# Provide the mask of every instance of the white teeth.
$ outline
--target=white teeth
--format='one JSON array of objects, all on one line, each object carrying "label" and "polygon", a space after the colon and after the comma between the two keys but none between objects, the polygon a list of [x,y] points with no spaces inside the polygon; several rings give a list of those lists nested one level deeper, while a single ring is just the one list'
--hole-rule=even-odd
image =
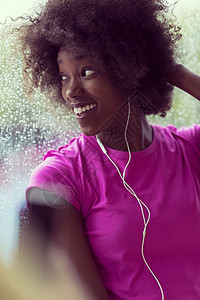
[{"label": "white teeth", "polygon": [[74,109],[74,113],[77,114],[81,114],[81,113],[86,111],[86,110],[90,111],[89,110],[94,108],[95,106],[96,108],[96,104],[90,104],[92,105],[88,105],[84,107],[80,107],[76,108],[76,106]]},{"label": "white teeth", "polygon": [[77,110],[77,112],[79,115],[82,111],[82,108],[80,106]]}]

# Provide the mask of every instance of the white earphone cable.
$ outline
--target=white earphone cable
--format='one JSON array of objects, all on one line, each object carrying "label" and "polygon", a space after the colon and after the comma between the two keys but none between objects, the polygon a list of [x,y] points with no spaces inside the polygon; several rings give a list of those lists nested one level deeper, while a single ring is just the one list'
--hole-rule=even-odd
[{"label": "white earphone cable", "polygon": [[[164,293],[161,285],[158,279],[150,267],[146,260],[144,253],[144,247],[147,227],[150,220],[150,211],[146,204],[142,201],[139,198],[132,188],[131,188],[125,180],[125,176],[127,168],[131,160],[131,154],[130,149],[127,138],[127,131],[130,118],[130,102],[128,99],[128,116],[124,133],[125,143],[126,141],[127,149],[129,154],[129,158],[127,163],[124,169],[122,175],[119,169],[115,163],[110,157],[107,153],[107,152],[105,148],[98,137],[96,135],[96,139],[99,145],[103,152],[115,167],[119,174],[119,175],[123,182],[124,187],[126,188],[128,192],[132,194],[136,199],[140,207],[141,212],[144,224],[143,233],[143,235],[141,247],[141,252],[143,260],[146,266],[156,281],[160,289],[161,294],[162,296],[162,300],[164,300]],[[143,207],[147,210],[148,215],[147,220],[145,217]]]}]

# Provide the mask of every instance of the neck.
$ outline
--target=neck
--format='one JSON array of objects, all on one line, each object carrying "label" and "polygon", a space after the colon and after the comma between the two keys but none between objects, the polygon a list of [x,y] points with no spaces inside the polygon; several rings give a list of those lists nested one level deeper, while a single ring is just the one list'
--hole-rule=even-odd
[{"label": "neck", "polygon": [[[140,151],[145,149],[152,143],[153,137],[152,129],[150,125],[147,121],[145,115],[133,115],[132,113],[129,123],[126,135],[131,152],[135,152]],[[124,136],[126,124],[126,122],[122,122],[119,119],[119,122],[113,122],[109,127],[98,134],[99,138],[104,145],[116,150],[124,151],[128,151]]]}]

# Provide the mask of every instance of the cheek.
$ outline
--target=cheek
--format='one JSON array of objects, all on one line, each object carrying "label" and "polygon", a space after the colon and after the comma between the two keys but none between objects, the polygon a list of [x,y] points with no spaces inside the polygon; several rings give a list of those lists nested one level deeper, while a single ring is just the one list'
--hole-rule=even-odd
[{"label": "cheek", "polygon": [[61,87],[62,95],[63,98],[66,102],[67,100],[66,93],[66,89],[63,87]]},{"label": "cheek", "polygon": [[67,105],[70,110],[71,110],[70,104],[68,98],[66,96],[66,89],[62,87],[61,89],[61,93],[63,98]]}]

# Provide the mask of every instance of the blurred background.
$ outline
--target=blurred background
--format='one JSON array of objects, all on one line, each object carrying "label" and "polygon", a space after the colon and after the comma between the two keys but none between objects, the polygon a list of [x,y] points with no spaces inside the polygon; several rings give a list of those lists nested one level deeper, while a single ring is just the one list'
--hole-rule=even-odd
[{"label": "blurred background", "polygon": [[[26,205],[25,198],[25,189],[28,184],[29,178],[33,168],[41,162],[47,150],[66,144],[72,137],[78,135],[79,130],[73,117],[69,115],[65,107],[55,103],[53,104],[43,95],[38,92],[32,102],[27,97],[23,90],[22,73],[22,56],[20,50],[20,46],[15,35],[6,34],[3,23],[10,19],[7,15],[14,19],[25,13],[30,14],[40,1],[26,0],[22,1],[10,0],[0,0],[0,100],[0,259],[6,266],[10,264],[14,255],[18,247],[19,213],[20,209]],[[200,0],[179,0],[172,12],[177,23],[182,29],[181,31],[183,36],[179,49],[180,54],[177,60],[196,73],[200,74]],[[164,119],[157,117],[150,117],[150,122],[164,125],[173,124],[178,127],[191,125],[200,121],[200,103],[192,97],[181,91],[175,88],[174,95],[174,104],[172,109]]]}]

